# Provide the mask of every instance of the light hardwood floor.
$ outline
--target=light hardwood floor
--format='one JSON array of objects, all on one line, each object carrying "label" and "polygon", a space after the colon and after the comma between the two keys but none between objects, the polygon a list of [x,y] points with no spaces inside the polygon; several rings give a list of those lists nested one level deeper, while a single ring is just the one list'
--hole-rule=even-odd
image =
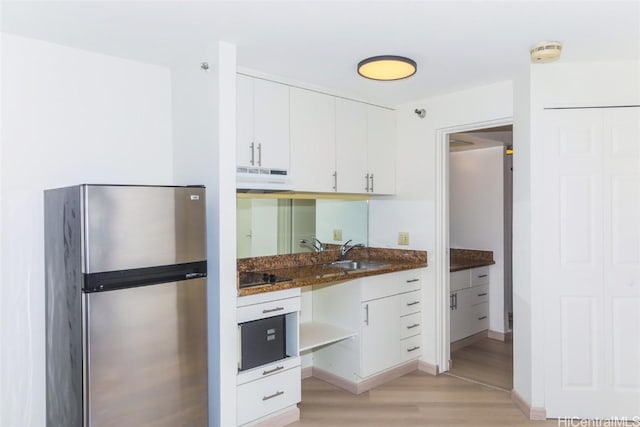
[{"label": "light hardwood floor", "polygon": [[485,386],[446,375],[433,376],[416,371],[360,395],[355,395],[313,378],[305,379],[302,384],[302,402],[299,406],[302,419],[291,426],[363,426],[372,427],[407,426],[557,426],[557,420],[529,421],[514,405],[508,392]]},{"label": "light hardwood floor", "polygon": [[504,342],[488,338],[484,338],[472,344],[451,353],[451,358],[453,362],[453,366],[447,373],[460,377],[469,379],[504,389],[506,391],[510,391],[513,387],[513,348],[512,341],[508,341]]}]

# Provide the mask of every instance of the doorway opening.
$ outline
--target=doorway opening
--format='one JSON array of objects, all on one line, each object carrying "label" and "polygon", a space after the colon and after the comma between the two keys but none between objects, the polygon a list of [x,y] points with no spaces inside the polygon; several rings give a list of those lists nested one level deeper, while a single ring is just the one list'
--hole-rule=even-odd
[{"label": "doorway opening", "polygon": [[442,203],[437,220],[441,234],[437,242],[443,256],[437,266],[442,286],[440,320],[442,367],[449,374],[510,391],[513,383],[512,323],[513,319],[511,261],[512,223],[512,163],[513,143],[512,120],[508,118],[489,122],[471,124],[439,130],[438,171],[440,193],[437,199]]},{"label": "doorway opening", "polygon": [[511,260],[512,152],[512,125],[506,125],[449,134],[449,230],[450,252],[450,359],[449,374],[510,391],[513,384],[513,356],[511,336],[512,302]]}]

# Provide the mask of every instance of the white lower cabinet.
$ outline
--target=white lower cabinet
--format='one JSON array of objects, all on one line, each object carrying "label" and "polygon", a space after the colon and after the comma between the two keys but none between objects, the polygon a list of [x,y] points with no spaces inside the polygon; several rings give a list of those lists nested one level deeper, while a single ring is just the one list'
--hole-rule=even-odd
[{"label": "white lower cabinet", "polygon": [[[453,273],[451,277],[452,289],[455,281],[457,290],[452,290],[450,294],[450,342],[454,342],[488,329],[489,325],[489,278],[488,267],[474,268],[476,269],[465,270]],[[465,273],[466,280],[466,286],[459,279],[462,275],[458,273]]]},{"label": "white lower cabinet", "polygon": [[[301,400],[301,363],[299,355],[299,331],[300,289],[292,289],[242,297],[237,299],[237,323],[241,324],[271,317],[283,315],[285,320],[285,358],[245,370],[239,371],[237,375],[237,424],[241,425],[259,423],[280,412],[292,408]],[[248,350],[241,347],[240,327],[238,333],[238,361],[242,356],[242,352]]]},{"label": "white lower cabinet", "polygon": [[417,359],[421,354],[421,280],[421,270],[409,270],[364,278],[314,289],[313,300],[313,313],[314,321],[319,321],[359,332],[357,336],[316,350],[313,357],[314,367],[344,379],[351,383],[358,383],[409,361]]},{"label": "white lower cabinet", "polygon": [[273,375],[243,384],[238,385],[237,390],[237,421],[239,425],[245,424],[288,407],[295,405],[301,400],[301,372],[299,364],[297,367],[275,373]]}]

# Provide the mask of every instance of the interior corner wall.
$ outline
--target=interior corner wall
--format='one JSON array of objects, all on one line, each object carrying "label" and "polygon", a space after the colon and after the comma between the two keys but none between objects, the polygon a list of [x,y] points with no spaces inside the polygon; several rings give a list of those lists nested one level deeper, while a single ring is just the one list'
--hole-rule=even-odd
[{"label": "interior corner wall", "polygon": [[450,247],[457,248],[493,251],[493,256],[496,263],[490,267],[490,301],[489,330],[501,333],[505,333],[504,300],[504,206],[503,185],[504,147],[497,147],[461,151],[450,153],[449,170],[449,219]]},{"label": "interior corner wall", "polygon": [[[513,114],[512,81],[505,81],[420,100],[397,106],[396,196],[376,198],[370,201],[369,241],[371,246],[424,250],[429,251],[429,267],[423,270],[423,346],[424,352],[420,360],[433,364],[437,364],[437,332],[435,328],[436,300],[436,287],[444,284],[436,282],[433,263],[436,231],[436,156],[437,132],[441,129],[508,118]],[[410,246],[397,246],[397,235],[399,231],[410,232]],[[413,111],[417,108],[426,108],[426,118],[419,118]],[[391,225],[387,218],[395,218]]]},{"label": "interior corner wall", "polygon": [[141,184],[173,184],[171,133],[170,73],[167,68],[74,49],[4,33],[2,37],[2,123],[0,173],[2,256],[0,339],[0,389],[1,401],[0,426],[45,426],[45,297],[44,286],[43,189],[88,183]]}]

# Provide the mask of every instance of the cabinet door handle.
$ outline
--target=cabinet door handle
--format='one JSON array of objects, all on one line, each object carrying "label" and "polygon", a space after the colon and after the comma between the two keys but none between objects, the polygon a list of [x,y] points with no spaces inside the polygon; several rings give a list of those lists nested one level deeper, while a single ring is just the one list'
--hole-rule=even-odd
[{"label": "cabinet door handle", "polygon": [[453,310],[454,308],[453,304],[453,300],[454,294],[451,294],[450,297],[450,310]]},{"label": "cabinet door handle", "polygon": [[485,316],[479,317],[478,320],[483,320],[487,318],[486,314]]},{"label": "cabinet door handle", "polygon": [[261,166],[261,155],[262,151],[261,147],[261,143],[259,143],[258,146],[258,166]]},{"label": "cabinet door handle", "polygon": [[365,306],[365,323],[368,327],[369,323],[369,306],[367,303]]},{"label": "cabinet door handle", "polygon": [[275,307],[277,308],[269,309],[263,309],[262,312],[264,314],[279,311],[284,310],[284,307]]},{"label": "cabinet door handle", "polygon": [[486,291],[485,293],[479,293],[478,296],[486,296],[487,295]]},{"label": "cabinet door handle", "polygon": [[454,301],[454,310],[457,310],[457,293],[455,293],[454,295],[453,293]]},{"label": "cabinet door handle", "polygon": [[420,301],[414,301],[406,304],[407,306],[411,306],[416,305],[420,303]]},{"label": "cabinet door handle", "polygon": [[365,176],[366,184],[365,191],[368,192],[369,192],[369,175],[368,172]]},{"label": "cabinet door handle", "polygon": [[370,189],[371,192],[374,192],[374,175],[372,174],[370,174],[370,178],[371,182]]},{"label": "cabinet door handle", "polygon": [[272,369],[263,371],[263,375],[267,375],[272,373],[277,372],[284,369],[284,367],[282,366],[278,366]]},{"label": "cabinet door handle", "polygon": [[252,142],[249,147],[251,151],[251,157],[250,164],[253,166],[255,166],[255,144],[256,143]]},{"label": "cabinet door handle", "polygon": [[335,171],[333,175],[334,181],[333,190],[336,191],[337,191],[337,171]]},{"label": "cabinet door handle", "polygon": [[406,280],[407,283],[411,283],[419,281],[421,279],[415,278],[414,279],[410,279]]},{"label": "cabinet door handle", "polygon": [[409,348],[408,347],[407,352],[411,352],[419,349],[421,347],[419,346],[413,346],[415,347]]},{"label": "cabinet door handle", "polygon": [[480,278],[483,278],[488,276],[488,274],[484,274],[483,275],[479,275],[476,277]]},{"label": "cabinet door handle", "polygon": [[412,329],[420,326],[420,324],[414,324],[407,326],[407,329]]},{"label": "cabinet door handle", "polygon": [[277,392],[273,394],[268,396],[264,396],[262,399],[264,401],[266,401],[284,394],[284,391],[275,391]]}]

